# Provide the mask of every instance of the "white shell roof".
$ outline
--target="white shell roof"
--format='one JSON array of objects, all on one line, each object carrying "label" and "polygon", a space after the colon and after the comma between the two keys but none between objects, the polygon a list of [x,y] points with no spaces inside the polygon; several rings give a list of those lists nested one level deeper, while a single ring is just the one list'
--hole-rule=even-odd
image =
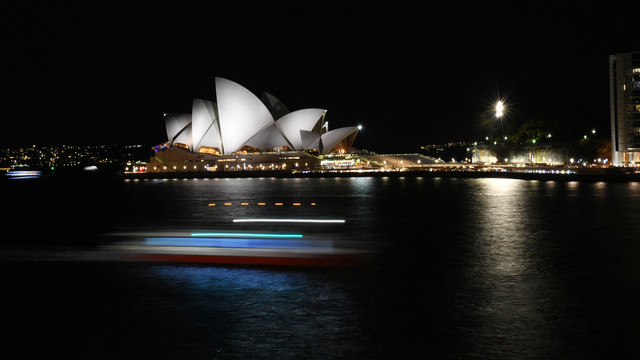
[{"label": "white shell roof", "polygon": [[330,152],[334,146],[335,146],[343,139],[349,136],[353,133],[358,131],[358,127],[354,126],[352,127],[345,127],[332,130],[321,135],[322,150],[322,154],[326,154]]},{"label": "white shell roof", "polygon": [[245,144],[259,149],[265,149],[284,146],[291,146],[286,139],[274,124],[272,124],[257,132],[252,138],[248,140]]},{"label": "white shell roof", "polygon": [[218,122],[215,114],[214,105],[211,101],[198,99],[194,99],[192,107],[192,135],[194,152],[198,152],[202,146],[214,147],[215,148],[222,149],[221,139]]},{"label": "white shell roof", "polygon": [[189,151],[193,149],[192,142],[192,137],[191,124],[189,124],[181,133],[176,136],[172,144],[175,143],[180,143],[185,144],[189,147]]},{"label": "white shell roof", "polygon": [[191,121],[192,119],[191,114],[176,114],[172,115],[165,116],[165,126],[169,143],[172,145],[176,142],[187,144],[191,150],[192,145],[191,142]]},{"label": "white shell roof", "polygon": [[[289,112],[282,102],[269,93],[263,94],[267,105],[247,89],[232,81],[223,78],[215,77],[216,103],[207,100],[193,99],[192,114],[180,114],[167,116],[165,120],[167,135],[170,144],[181,143],[188,145],[190,151],[197,152],[204,146],[216,148],[223,154],[232,154],[247,145],[260,149],[266,149],[286,146],[294,150],[318,149],[324,154],[328,153],[341,141],[357,132],[357,127],[344,127],[321,134],[320,123],[326,110],[317,108],[310,108]],[[274,121],[274,117],[279,117],[278,121]]]},{"label": "white shell roof", "polygon": [[294,150],[303,150],[304,146],[300,131],[311,131],[320,120],[321,122],[322,116],[326,110],[322,109],[311,108],[299,110],[289,113],[276,121],[276,125],[279,129],[289,141]]},{"label": "white shell roof", "polygon": [[302,140],[303,148],[304,149],[306,150],[311,149],[320,149],[320,142],[321,134],[309,131],[301,130],[300,131],[300,135]]},{"label": "white shell roof", "polygon": [[216,96],[217,100],[220,129],[222,140],[222,152],[227,154],[235,152],[241,148],[255,133],[274,122],[272,115],[265,105],[253,94],[248,90],[235,82],[222,78],[216,77],[215,82]]},{"label": "white shell roof", "polygon": [[280,100],[270,93],[264,92],[262,98],[263,101],[267,106],[275,119],[278,119],[285,115],[289,113],[288,108]]}]

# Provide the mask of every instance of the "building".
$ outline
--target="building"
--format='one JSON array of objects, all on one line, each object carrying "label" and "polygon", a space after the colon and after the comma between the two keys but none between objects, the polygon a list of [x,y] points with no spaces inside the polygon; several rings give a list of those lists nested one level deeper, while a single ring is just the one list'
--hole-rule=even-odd
[{"label": "building", "polygon": [[624,166],[635,163],[640,163],[640,51],[616,54],[609,57],[610,90],[610,104],[612,151],[612,161],[614,166]]},{"label": "building", "polygon": [[216,102],[200,99],[194,99],[191,114],[165,114],[165,124],[168,141],[153,148],[155,153],[147,167],[147,171],[205,171],[282,169],[311,169],[321,164],[319,156],[335,153],[347,153],[354,150],[352,146],[359,128],[355,126],[339,128],[329,131],[325,118],[326,110],[315,108],[303,109],[290,112],[283,103],[274,96],[265,92],[261,99],[235,82],[223,78],[215,77]]}]

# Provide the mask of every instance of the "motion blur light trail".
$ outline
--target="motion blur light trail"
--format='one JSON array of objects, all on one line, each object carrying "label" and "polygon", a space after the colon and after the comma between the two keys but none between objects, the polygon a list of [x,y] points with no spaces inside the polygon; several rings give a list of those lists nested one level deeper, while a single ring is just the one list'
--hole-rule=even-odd
[{"label": "motion blur light trail", "polygon": [[11,170],[5,174],[6,177],[10,179],[33,179],[38,178],[42,175],[40,171],[32,170]]},{"label": "motion blur light trail", "polygon": [[227,237],[241,237],[264,238],[301,238],[304,236],[301,234],[288,234],[256,233],[238,233],[216,232],[203,232],[201,233],[191,233],[192,237]]},{"label": "motion blur light trail", "polygon": [[[338,235],[313,233],[308,237],[300,233],[258,231],[256,232],[212,231],[159,231],[126,232],[106,234],[112,238],[123,238],[123,241],[112,241],[101,248],[105,251],[112,253],[120,260],[167,262],[182,262],[228,264],[308,266],[354,266],[367,262],[372,250],[364,248],[364,244],[357,244],[352,241],[341,240]],[[324,223],[344,223],[344,220],[300,219],[235,219],[260,223],[265,222]]]},{"label": "motion blur light trail", "polygon": [[277,239],[259,239],[237,238],[200,238],[178,237],[168,237],[164,238],[145,238],[145,244],[149,246],[187,246],[210,247],[235,248],[289,248],[293,249],[298,248],[314,248],[323,247],[328,248],[332,247],[331,241],[325,241],[317,240],[313,241],[303,240]]},{"label": "motion blur light trail", "polygon": [[233,222],[236,223],[345,223],[345,220],[339,219],[286,219],[288,218],[283,219],[251,218],[246,219],[234,219]]}]

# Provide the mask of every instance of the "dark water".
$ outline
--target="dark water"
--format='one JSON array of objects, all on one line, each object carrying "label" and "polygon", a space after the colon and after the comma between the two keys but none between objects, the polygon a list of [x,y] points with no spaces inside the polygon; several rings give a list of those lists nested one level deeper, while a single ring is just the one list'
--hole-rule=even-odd
[{"label": "dark water", "polygon": [[[165,180],[44,179],[1,183],[5,207],[11,211],[3,216],[2,325],[11,331],[3,337],[4,351],[17,348],[24,357],[145,358],[246,359],[302,358],[339,359],[398,358],[569,359],[639,358],[640,352],[640,183],[530,181],[503,179],[408,178],[245,179]],[[120,229],[243,229],[232,219],[259,216],[346,219],[345,225],[323,229],[307,228],[303,231],[329,231],[380,251],[374,263],[362,268],[320,269],[133,263],[44,256],[52,245],[90,249],[100,242],[99,234]],[[243,206],[239,203],[282,202],[284,206]]]}]

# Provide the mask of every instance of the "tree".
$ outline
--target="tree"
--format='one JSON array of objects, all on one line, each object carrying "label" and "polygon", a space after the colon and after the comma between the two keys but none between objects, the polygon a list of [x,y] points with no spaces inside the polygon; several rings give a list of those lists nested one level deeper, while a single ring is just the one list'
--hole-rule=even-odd
[{"label": "tree", "polygon": [[514,136],[514,141],[518,143],[530,143],[533,139],[537,142],[549,138],[549,134],[557,133],[558,123],[555,119],[547,118],[532,118],[524,122],[519,128]]},{"label": "tree", "polygon": [[495,125],[496,119],[495,114],[489,111],[485,111],[480,113],[475,123],[475,127],[482,133],[484,137],[488,137],[490,138],[494,135],[493,133]]}]

